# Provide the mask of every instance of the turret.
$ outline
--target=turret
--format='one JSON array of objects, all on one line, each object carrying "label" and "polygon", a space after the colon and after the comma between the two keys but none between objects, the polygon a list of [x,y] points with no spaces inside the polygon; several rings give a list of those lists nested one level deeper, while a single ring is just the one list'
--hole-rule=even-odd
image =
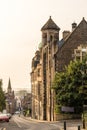
[{"label": "turret", "polygon": [[42,45],[44,46],[48,43],[55,41],[58,41],[59,39],[59,31],[60,29],[55,23],[52,19],[51,16],[50,17],[46,23],[41,29],[42,33]]}]

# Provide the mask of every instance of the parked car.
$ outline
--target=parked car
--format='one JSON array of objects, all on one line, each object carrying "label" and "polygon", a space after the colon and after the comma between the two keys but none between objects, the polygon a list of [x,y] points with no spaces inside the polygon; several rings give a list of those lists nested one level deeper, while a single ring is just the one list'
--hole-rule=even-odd
[{"label": "parked car", "polygon": [[9,117],[5,114],[0,114],[0,121],[4,121],[9,122]]},{"label": "parked car", "polygon": [[6,113],[6,114],[9,118],[9,120],[12,116],[10,113]]},{"label": "parked car", "polygon": [[15,114],[19,115],[20,113],[20,111],[16,111]]}]

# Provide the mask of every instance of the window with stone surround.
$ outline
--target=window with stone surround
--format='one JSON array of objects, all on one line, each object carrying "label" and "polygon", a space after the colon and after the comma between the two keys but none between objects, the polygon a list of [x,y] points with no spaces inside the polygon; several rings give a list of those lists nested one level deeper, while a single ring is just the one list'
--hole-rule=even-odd
[{"label": "window with stone surround", "polygon": [[75,55],[75,60],[80,60],[81,62],[86,55],[87,53],[87,47],[81,46],[79,46],[76,50],[75,48],[74,54],[75,52],[74,57]]}]

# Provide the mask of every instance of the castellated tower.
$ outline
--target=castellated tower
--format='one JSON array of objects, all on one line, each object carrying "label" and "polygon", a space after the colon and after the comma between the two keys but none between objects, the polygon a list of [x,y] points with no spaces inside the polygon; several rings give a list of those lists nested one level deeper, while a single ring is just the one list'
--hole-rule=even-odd
[{"label": "castellated tower", "polygon": [[43,97],[42,95],[43,99],[42,101],[43,107],[43,120],[47,120],[50,121],[54,120],[54,106],[53,91],[51,88],[53,79],[54,78],[55,70],[55,58],[54,56],[55,54],[58,50],[59,35],[59,31],[60,29],[54,22],[51,17],[51,15],[49,19],[46,23],[41,29],[42,33],[42,50],[41,54],[42,62],[42,81]]}]

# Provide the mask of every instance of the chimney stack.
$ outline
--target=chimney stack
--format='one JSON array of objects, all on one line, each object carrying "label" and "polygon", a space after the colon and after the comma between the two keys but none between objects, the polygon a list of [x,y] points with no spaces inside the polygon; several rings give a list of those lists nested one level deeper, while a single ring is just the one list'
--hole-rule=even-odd
[{"label": "chimney stack", "polygon": [[63,34],[63,39],[65,39],[70,35],[70,31],[65,30],[64,32],[63,30],[62,36]]},{"label": "chimney stack", "polygon": [[75,23],[72,23],[72,31],[74,31],[77,26],[77,23],[73,22]]}]

